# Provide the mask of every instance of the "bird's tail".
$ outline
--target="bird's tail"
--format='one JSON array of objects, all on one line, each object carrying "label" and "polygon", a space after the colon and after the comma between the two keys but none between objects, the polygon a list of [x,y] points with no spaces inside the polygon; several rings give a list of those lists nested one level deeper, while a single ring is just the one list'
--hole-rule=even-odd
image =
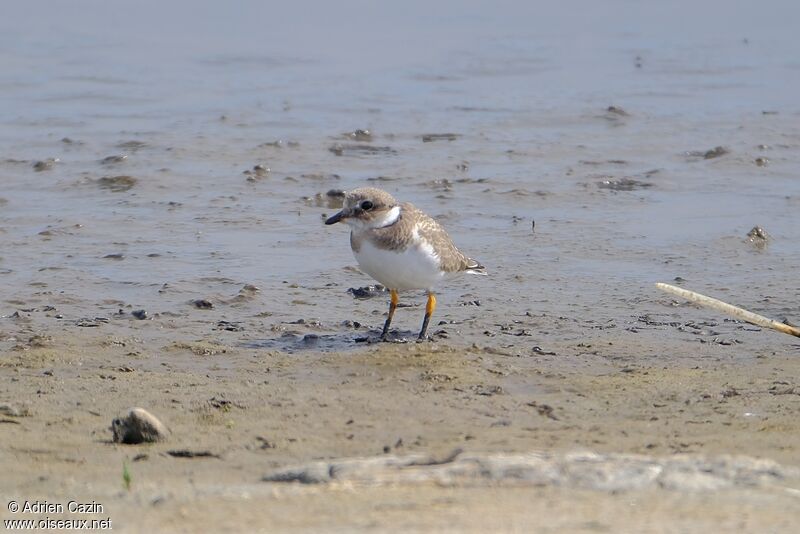
[{"label": "bird's tail", "polygon": [[488,273],[483,265],[476,260],[467,257],[467,264],[464,272],[471,274],[484,275],[488,275]]}]

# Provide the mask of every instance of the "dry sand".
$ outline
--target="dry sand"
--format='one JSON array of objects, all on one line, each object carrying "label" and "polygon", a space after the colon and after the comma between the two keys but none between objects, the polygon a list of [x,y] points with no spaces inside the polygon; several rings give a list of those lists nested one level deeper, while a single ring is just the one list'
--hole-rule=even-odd
[{"label": "dry sand", "polygon": [[[104,515],[2,514],[3,518],[42,517],[112,518],[115,530],[151,531],[251,530],[269,532],[293,530],[349,530],[662,531],[737,530],[791,532],[800,516],[798,452],[800,389],[796,381],[800,365],[794,353],[775,354],[745,362],[708,357],[692,365],[652,361],[632,367],[590,358],[582,369],[567,370],[555,357],[520,356],[487,347],[457,347],[445,342],[376,345],[344,352],[284,352],[244,349],[207,340],[188,340],[162,345],[133,337],[122,339],[104,334],[101,327],[79,336],[61,332],[2,353],[3,383],[0,398],[10,404],[0,424],[4,500],[93,501],[104,505]],[[387,482],[365,478],[324,483],[264,482],[263,477],[281,467],[341,458],[425,455],[442,460],[459,448],[462,454],[545,451],[558,457],[578,451],[643,455],[657,464],[675,457],[717,460],[730,456],[776,461],[763,478],[724,474],[722,486],[652,484],[625,488],[626,473],[608,461],[608,473],[624,482],[613,492],[599,482],[574,485],[564,473],[545,483],[517,479]],[[166,443],[138,445],[111,443],[110,419],[133,405],[143,406],[161,418],[173,432]],[[612,344],[620,351],[646,351],[631,334],[601,337],[583,344]],[[170,451],[201,454],[192,458],[171,456]],[[131,476],[128,490],[123,483],[123,464]]]}]

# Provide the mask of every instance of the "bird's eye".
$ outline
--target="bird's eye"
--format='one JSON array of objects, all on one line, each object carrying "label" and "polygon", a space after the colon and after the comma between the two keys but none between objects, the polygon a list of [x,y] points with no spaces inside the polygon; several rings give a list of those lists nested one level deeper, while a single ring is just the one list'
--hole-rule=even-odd
[{"label": "bird's eye", "polygon": [[368,200],[366,200],[362,202],[360,206],[362,210],[366,211],[371,210],[374,206],[372,202]]}]

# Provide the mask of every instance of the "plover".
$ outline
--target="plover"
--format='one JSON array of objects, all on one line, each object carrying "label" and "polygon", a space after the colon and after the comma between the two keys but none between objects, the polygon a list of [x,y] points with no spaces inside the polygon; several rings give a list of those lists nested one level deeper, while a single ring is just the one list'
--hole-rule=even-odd
[{"label": "plover", "polygon": [[464,255],[455,245],[443,227],[432,218],[409,203],[399,203],[387,192],[374,188],[359,188],[346,193],[342,210],[325,221],[326,226],[343,221],[351,227],[350,243],[355,257],[361,269],[390,290],[390,306],[380,339],[385,341],[399,300],[398,292],[403,290],[422,289],[427,291],[428,297],[424,318],[418,339],[425,339],[428,324],[436,306],[434,288],[439,282],[463,273],[486,275],[485,269],[479,262]]}]

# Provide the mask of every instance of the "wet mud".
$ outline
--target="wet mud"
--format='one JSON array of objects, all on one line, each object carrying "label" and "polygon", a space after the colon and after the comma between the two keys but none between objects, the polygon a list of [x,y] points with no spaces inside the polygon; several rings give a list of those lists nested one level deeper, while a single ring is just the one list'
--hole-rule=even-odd
[{"label": "wet mud", "polygon": [[[692,4],[693,17],[587,6],[586,21],[553,6],[549,17],[515,4],[516,17],[471,6],[456,20],[444,11],[417,24],[398,18],[413,37],[393,45],[392,28],[363,26],[339,8],[313,19],[303,39],[280,27],[264,32],[263,20],[277,20],[258,2],[247,3],[248,16],[217,12],[238,22],[236,36],[209,31],[206,40],[186,49],[179,28],[206,20],[199,10],[141,8],[166,26],[143,43],[135,27],[108,25],[109,7],[83,13],[62,13],[48,26],[18,7],[0,23],[9,61],[0,81],[11,112],[0,119],[0,439],[1,495],[10,498],[95,499],[124,531],[194,531],[203,528],[290,530],[554,530],[737,530],[793,532],[797,520],[800,341],[659,294],[653,283],[672,282],[790,324],[800,324],[799,243],[800,155],[794,27],[779,16],[767,31],[751,24],[764,7],[726,8],[731,24],[706,31],[716,11]],[[424,292],[402,292],[389,343],[377,342],[388,308],[388,292],[358,270],[346,231],[322,224],[341,204],[344,190],[366,185],[381,187],[439,219],[465,254],[481,259],[490,276],[457,278],[439,288],[428,342],[415,342],[426,300]],[[165,440],[135,445],[115,443],[111,422],[142,406],[170,430]],[[563,35],[592,36],[593,47],[564,46]],[[307,15],[286,4],[270,7],[297,21]],[[338,468],[340,476],[314,482],[312,474]],[[420,13],[444,8],[413,3]],[[323,40],[333,20],[341,31]],[[66,28],[84,28],[86,41]]]}]

